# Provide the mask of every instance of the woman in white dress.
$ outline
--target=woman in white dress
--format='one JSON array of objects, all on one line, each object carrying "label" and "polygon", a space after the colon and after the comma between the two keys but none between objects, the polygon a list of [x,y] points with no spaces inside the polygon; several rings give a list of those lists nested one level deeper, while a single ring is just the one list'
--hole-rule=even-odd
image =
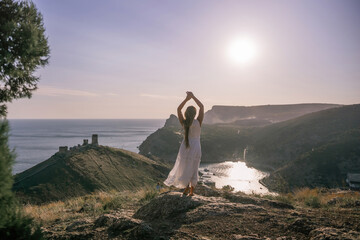
[{"label": "woman in white dress", "polygon": [[[180,122],[184,129],[184,138],[181,144],[174,167],[170,172],[168,178],[164,182],[165,185],[170,186],[174,186],[180,188],[185,188],[183,195],[193,196],[194,189],[198,181],[198,170],[201,158],[201,148],[200,141],[201,125],[203,121],[204,115],[204,107],[202,103],[196,98],[192,92],[187,92],[187,95],[185,99],[178,107],[177,110],[178,118]],[[190,106],[186,109],[185,114],[185,119],[182,113],[182,109],[188,100],[193,99],[200,109],[198,116],[195,120],[196,110],[195,106]]]}]

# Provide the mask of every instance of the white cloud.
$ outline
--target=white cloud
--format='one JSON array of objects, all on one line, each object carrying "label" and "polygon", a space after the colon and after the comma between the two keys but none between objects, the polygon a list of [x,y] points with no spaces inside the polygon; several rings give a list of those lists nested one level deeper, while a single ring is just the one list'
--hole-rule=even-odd
[{"label": "white cloud", "polygon": [[50,86],[40,86],[35,93],[35,95],[50,96],[64,96],[64,95],[68,96],[72,96],[89,97],[99,96],[99,94],[91,92],[86,91],[69,89],[57,88]]},{"label": "white cloud", "polygon": [[169,96],[163,95],[149,94],[144,93],[140,94],[141,97],[145,97],[159,99],[182,99],[182,97],[176,96]]},{"label": "white cloud", "polygon": [[104,95],[109,96],[120,96],[120,94],[114,93],[107,93]]}]

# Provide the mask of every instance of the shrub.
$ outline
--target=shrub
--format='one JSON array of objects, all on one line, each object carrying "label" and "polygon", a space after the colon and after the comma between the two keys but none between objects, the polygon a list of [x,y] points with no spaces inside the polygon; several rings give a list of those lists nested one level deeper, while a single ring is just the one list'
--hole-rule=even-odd
[{"label": "shrub", "polygon": [[233,187],[229,185],[226,185],[222,187],[222,190],[226,192],[230,192],[234,191],[234,187]]},{"label": "shrub", "polygon": [[317,188],[312,189],[308,188],[301,188],[303,189],[299,189],[294,192],[294,199],[301,203],[302,203],[307,206],[315,208],[318,208],[322,206],[321,201],[321,200],[323,197],[321,194],[319,189]]},{"label": "shrub", "polygon": [[122,204],[124,200],[122,196],[117,195],[113,197],[103,203],[103,209],[106,210],[111,210],[118,209],[122,207]]},{"label": "shrub", "polygon": [[311,196],[307,197],[304,201],[305,205],[306,205],[313,208],[320,208],[321,206],[320,198],[317,196]]},{"label": "shrub", "polygon": [[280,194],[282,195],[275,196],[274,199],[281,202],[292,205],[293,203],[293,196],[290,194]]},{"label": "shrub", "polygon": [[158,192],[157,192],[153,190],[145,190],[143,193],[141,198],[140,199],[140,203],[144,203],[148,202],[153,199],[158,195]]}]

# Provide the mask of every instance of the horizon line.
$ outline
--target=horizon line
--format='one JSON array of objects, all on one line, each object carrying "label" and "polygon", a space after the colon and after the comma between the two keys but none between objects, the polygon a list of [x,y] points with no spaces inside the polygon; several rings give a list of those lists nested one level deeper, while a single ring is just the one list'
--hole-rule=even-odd
[{"label": "horizon line", "polygon": [[7,120],[163,120],[167,118],[165,118],[7,118]]}]

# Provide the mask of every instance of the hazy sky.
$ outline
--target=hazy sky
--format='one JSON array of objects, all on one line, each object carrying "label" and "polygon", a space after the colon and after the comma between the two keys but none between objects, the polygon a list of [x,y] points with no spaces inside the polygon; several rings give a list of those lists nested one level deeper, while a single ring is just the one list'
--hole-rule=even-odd
[{"label": "hazy sky", "polygon": [[[37,72],[41,77],[39,88],[30,99],[17,100],[9,105],[9,118],[167,118],[171,113],[175,113],[178,105],[185,96],[185,91],[191,90],[204,104],[207,111],[214,105],[247,105],[310,103],[334,103],[349,104],[360,103],[360,0],[276,1],[215,1],[205,0],[163,1],[125,1],[63,0],[59,1],[35,0],[35,4],[43,15],[51,50],[50,64]],[[229,48],[240,39],[247,39],[250,45],[239,51],[254,50],[256,54],[249,60],[239,63],[229,58]]]}]

